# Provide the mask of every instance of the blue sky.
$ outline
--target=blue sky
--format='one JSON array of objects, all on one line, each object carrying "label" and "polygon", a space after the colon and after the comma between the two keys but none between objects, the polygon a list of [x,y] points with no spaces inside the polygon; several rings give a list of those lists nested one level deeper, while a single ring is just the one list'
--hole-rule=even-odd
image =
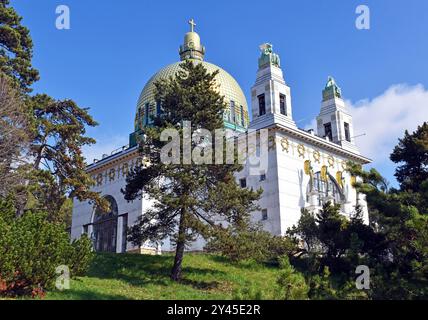
[{"label": "blue sky", "polygon": [[[351,109],[356,115],[355,134],[367,133],[356,141],[367,154],[375,160],[374,164],[389,180],[393,180],[393,165],[386,159],[404,129],[414,130],[417,125],[428,119],[428,24],[427,20],[428,0],[377,0],[269,1],[169,1],[105,0],[101,1],[65,0],[41,0],[37,1],[11,0],[12,4],[23,17],[23,23],[30,29],[34,44],[34,64],[41,72],[41,80],[34,86],[35,92],[45,92],[58,99],[71,98],[81,106],[92,108],[90,112],[101,125],[88,133],[99,141],[98,145],[87,152],[89,158],[127,143],[128,134],[132,131],[137,99],[146,81],[160,68],[178,60],[178,48],[189,27],[187,22],[192,16],[197,24],[196,29],[207,49],[206,60],[222,67],[235,77],[249,99],[250,88],[254,83],[259,53],[258,45],[269,41],[280,56],[287,83],[291,86],[294,118],[301,127],[308,126],[319,111],[322,90],[328,75],[333,75],[341,87]],[[359,30],[355,27],[356,7],[363,3],[370,8],[371,30]],[[68,5],[71,15],[71,30],[57,30],[55,26],[57,5]]]}]

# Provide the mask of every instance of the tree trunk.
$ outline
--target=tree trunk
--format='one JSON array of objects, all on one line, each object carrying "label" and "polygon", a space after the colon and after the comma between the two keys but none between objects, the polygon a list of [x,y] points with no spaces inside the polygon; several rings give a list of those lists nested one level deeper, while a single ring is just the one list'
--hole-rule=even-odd
[{"label": "tree trunk", "polygon": [[181,209],[180,221],[177,240],[176,247],[176,252],[174,261],[174,265],[171,272],[171,279],[174,281],[179,281],[181,280],[182,272],[182,262],[184,254],[185,245],[186,239],[186,223],[185,221],[186,217],[186,213],[185,209]]}]

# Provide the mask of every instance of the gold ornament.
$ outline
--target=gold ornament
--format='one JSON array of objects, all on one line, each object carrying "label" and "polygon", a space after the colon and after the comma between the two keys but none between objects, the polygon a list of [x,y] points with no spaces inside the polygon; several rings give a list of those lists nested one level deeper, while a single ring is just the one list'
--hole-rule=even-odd
[{"label": "gold ornament", "polygon": [[128,163],[124,163],[122,166],[121,172],[122,170],[122,174],[125,178],[128,175],[129,171],[129,167]]},{"label": "gold ornament", "polygon": [[321,177],[322,180],[327,182],[328,181],[327,172],[327,166],[322,166],[321,171],[320,173]]},{"label": "gold ornament", "polygon": [[282,151],[286,151],[288,154],[289,150],[289,142],[288,138],[283,138],[281,141],[281,143]]},{"label": "gold ornament", "polygon": [[97,176],[96,180],[97,182],[97,186],[101,186],[103,181],[103,176],[100,172]]},{"label": "gold ornament", "polygon": [[109,175],[109,180],[110,182],[115,180],[115,170],[113,167],[111,170],[110,168]]},{"label": "gold ornament", "polygon": [[315,150],[313,153],[313,157],[316,163],[320,163],[321,154],[320,153],[318,150]]},{"label": "gold ornament", "polygon": [[311,166],[311,162],[310,160],[306,160],[304,163],[304,171],[306,175],[310,175],[311,173],[312,168]]},{"label": "gold ornament", "polygon": [[276,146],[276,140],[274,136],[269,136],[268,143],[268,151],[273,150],[275,150]]},{"label": "gold ornament", "polygon": [[342,173],[343,172],[339,171],[336,174],[336,180],[340,187],[343,188]]},{"label": "gold ornament", "polygon": [[305,146],[303,144],[299,144],[297,148],[297,149],[299,156],[300,157],[304,158],[305,157],[304,153],[305,155]]},{"label": "gold ornament", "polygon": [[328,160],[329,167],[333,168],[334,166],[334,158],[331,156],[329,156],[327,162]]}]

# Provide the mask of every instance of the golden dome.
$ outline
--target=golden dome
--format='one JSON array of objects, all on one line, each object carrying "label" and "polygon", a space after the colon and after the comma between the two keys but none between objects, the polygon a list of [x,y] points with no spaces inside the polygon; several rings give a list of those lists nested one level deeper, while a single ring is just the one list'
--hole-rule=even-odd
[{"label": "golden dome", "polygon": [[201,44],[200,37],[193,29],[195,25],[193,19],[189,23],[192,29],[184,36],[184,43],[180,48],[180,56],[182,61],[174,63],[163,68],[158,72],[152,76],[143,89],[138,100],[136,117],[135,122],[135,132],[139,132],[143,127],[149,124],[150,115],[156,115],[159,111],[155,99],[155,83],[162,79],[168,79],[175,76],[180,69],[180,65],[183,60],[190,60],[196,63],[200,63],[211,73],[220,70],[216,77],[216,82],[220,95],[224,96],[228,107],[224,113],[224,127],[239,131],[245,131],[249,124],[248,107],[245,96],[241,88],[235,79],[227,72],[221,68],[213,64],[203,61],[205,49]]},{"label": "golden dome", "polygon": [[[225,112],[224,118],[226,127],[243,131],[248,127],[249,121],[247,100],[241,88],[235,79],[227,72],[221,68],[205,61],[193,60],[196,63],[202,63],[209,73],[212,73],[219,69],[219,72],[216,77],[216,82],[219,87],[219,93],[225,97],[225,101],[229,107]],[[135,126],[135,132],[142,128],[145,124],[143,116],[149,107],[149,114],[153,114],[157,111],[152,109],[156,106],[155,97],[155,87],[154,83],[162,79],[167,79],[170,77],[174,77],[180,69],[180,64],[183,62],[177,62],[163,68],[153,76],[151,78],[147,83],[142,91],[138,100],[137,109],[137,114]],[[235,107],[234,114],[230,108],[230,107],[234,105]],[[242,113],[244,118],[242,120]],[[233,119],[233,113],[235,119]]]}]

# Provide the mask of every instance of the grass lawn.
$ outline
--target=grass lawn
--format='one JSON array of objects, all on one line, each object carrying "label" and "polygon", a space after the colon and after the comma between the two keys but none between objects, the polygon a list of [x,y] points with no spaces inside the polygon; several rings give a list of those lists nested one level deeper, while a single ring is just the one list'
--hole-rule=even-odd
[{"label": "grass lawn", "polygon": [[[99,254],[95,257],[87,276],[78,278],[71,281],[70,289],[62,292],[49,292],[46,299],[95,299],[99,300],[108,299],[194,299],[232,299],[241,297],[246,298],[253,298],[274,299],[276,295],[276,281],[279,269],[251,262],[235,264],[230,263],[227,259],[215,255],[203,254],[189,254],[185,255],[183,266],[183,280],[179,283],[175,283],[168,278],[173,262],[173,255],[152,256],[129,254]],[[258,292],[262,292],[262,296],[254,296]],[[249,297],[246,291],[252,292]]]}]

